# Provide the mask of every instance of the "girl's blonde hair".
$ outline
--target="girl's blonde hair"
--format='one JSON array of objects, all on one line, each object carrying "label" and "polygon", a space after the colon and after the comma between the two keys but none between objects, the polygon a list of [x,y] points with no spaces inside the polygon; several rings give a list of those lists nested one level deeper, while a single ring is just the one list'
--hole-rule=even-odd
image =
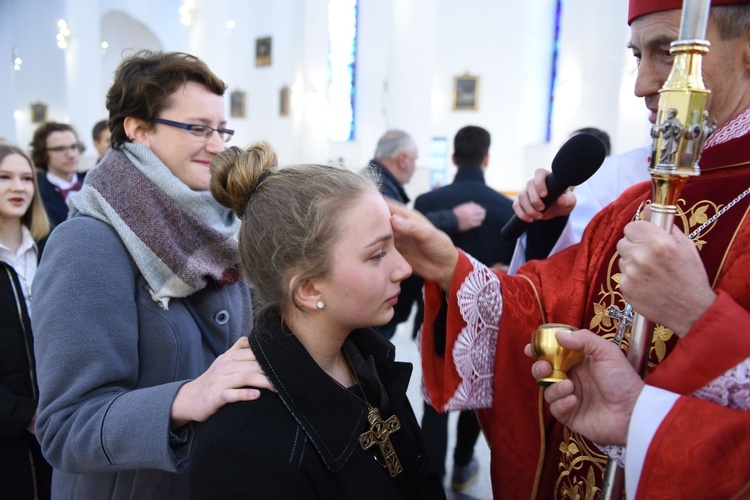
[{"label": "girl's blonde hair", "polygon": [[33,181],[34,191],[32,202],[24,215],[22,216],[21,221],[29,230],[33,239],[39,241],[50,233],[50,223],[43,204],[39,191],[39,187],[34,166],[32,160],[22,149],[12,145],[8,145],[0,144],[0,164],[10,155],[17,154],[23,157],[28,163],[30,167]]},{"label": "girl's blonde hair", "polygon": [[276,155],[268,144],[261,142],[247,148],[231,147],[216,156],[211,163],[211,192],[218,202],[234,211],[242,221],[239,233],[239,249],[243,269],[256,294],[256,315],[269,308],[281,315],[288,304],[298,306],[293,299],[295,289],[305,281],[325,277],[331,268],[331,248],[339,235],[342,216],[364,191],[378,188],[376,178],[368,172],[356,172],[340,167],[311,164],[297,165],[279,169]]}]

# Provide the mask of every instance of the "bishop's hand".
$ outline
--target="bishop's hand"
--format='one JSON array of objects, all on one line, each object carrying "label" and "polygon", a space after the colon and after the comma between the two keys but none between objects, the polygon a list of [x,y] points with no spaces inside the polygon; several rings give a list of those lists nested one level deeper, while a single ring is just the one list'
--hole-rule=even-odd
[{"label": "bishop's hand", "polygon": [[385,198],[392,215],[391,221],[394,232],[396,247],[413,268],[414,273],[425,279],[433,281],[445,291],[449,290],[452,277],[458,261],[458,251],[447,234],[439,230],[425,217],[417,211],[411,210],[399,202]]},{"label": "bishop's hand", "polygon": [[681,338],[687,333],[700,316],[706,312],[716,298],[695,245],[676,225],[668,232],[647,221],[636,221],[628,224],[624,230],[624,238],[617,243],[617,250],[621,257],[619,263],[621,273],[620,288],[625,298],[637,312],[655,323],[666,326]]}]

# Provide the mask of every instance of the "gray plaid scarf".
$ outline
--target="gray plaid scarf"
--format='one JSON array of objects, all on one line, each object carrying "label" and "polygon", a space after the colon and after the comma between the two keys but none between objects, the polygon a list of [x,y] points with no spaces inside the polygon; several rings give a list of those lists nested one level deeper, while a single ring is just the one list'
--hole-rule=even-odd
[{"label": "gray plaid scarf", "polygon": [[235,236],[240,223],[232,212],[218,204],[207,191],[193,191],[170,172],[148,146],[128,142],[118,150],[111,149],[100,163],[88,173],[82,190],[70,197],[71,216],[80,213],[105,222],[114,228],[150,287],[151,298],[166,309],[170,298],[186,297],[206,286],[210,278],[222,285],[234,284],[241,279],[237,242]]}]

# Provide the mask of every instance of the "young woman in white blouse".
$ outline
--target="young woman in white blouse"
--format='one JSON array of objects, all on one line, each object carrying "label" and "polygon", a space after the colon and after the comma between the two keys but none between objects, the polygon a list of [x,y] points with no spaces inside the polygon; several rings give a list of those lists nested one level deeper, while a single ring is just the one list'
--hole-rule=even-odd
[{"label": "young woman in white blouse", "polygon": [[31,287],[44,239],[49,231],[49,224],[38,189],[32,162],[23,151],[15,146],[0,144],[0,459],[5,473],[0,475],[0,491],[9,498],[28,499],[49,498],[50,488],[51,468],[42,456],[34,432],[37,413],[38,393],[33,348],[33,340],[29,316],[33,304]]}]

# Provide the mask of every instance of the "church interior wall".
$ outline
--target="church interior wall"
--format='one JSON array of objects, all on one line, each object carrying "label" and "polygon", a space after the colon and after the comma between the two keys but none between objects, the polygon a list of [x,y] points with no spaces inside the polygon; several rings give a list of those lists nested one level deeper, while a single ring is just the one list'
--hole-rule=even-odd
[{"label": "church interior wall", "polygon": [[[9,137],[12,133],[15,139],[15,126],[13,117],[15,104],[13,97],[15,95],[14,86],[13,65],[6,65],[4,68],[0,66],[0,96],[4,96],[0,101],[0,138],[4,134]],[[0,46],[6,49],[11,60],[15,59],[13,48],[14,41],[12,28],[11,30],[14,7],[10,2],[0,2]]]},{"label": "church interior wall", "polygon": [[[610,132],[615,153],[645,144],[648,127],[645,108],[632,92],[636,69],[626,45],[630,31],[625,22],[627,2],[598,2],[594,0],[563,0],[551,138],[546,140],[556,1],[502,2],[487,0],[359,0],[356,79],[355,140],[343,143],[329,141],[326,134],[327,38],[327,0],[195,0],[192,25],[180,24],[180,0],[3,0],[0,4],[1,43],[9,53],[15,48],[24,61],[20,72],[10,68],[0,71],[0,92],[9,97],[0,107],[0,135],[27,146],[36,125],[30,122],[29,103],[40,101],[48,105],[48,119],[71,122],[89,147],[85,157],[94,159],[89,134],[94,123],[105,116],[104,98],[120,55],[127,49],[143,48],[186,51],[201,57],[228,84],[227,103],[229,126],[237,131],[232,143],[241,147],[265,139],[278,151],[281,164],[305,162],[340,162],[356,169],[371,157],[378,137],[388,128],[400,128],[414,135],[420,151],[417,173],[407,189],[414,196],[429,189],[429,146],[434,137],[452,138],[457,130],[467,124],[481,125],[492,132],[491,166],[487,174],[488,183],[499,190],[517,190],[536,168],[545,167],[573,129],[596,125]],[[466,73],[479,77],[478,110],[452,110],[453,77]],[[272,37],[272,63],[268,66],[255,66],[255,40],[262,37]],[[233,91],[245,92],[245,117],[229,117],[229,95]],[[56,47],[57,19],[66,18],[72,31],[67,50]],[[283,86],[291,89],[290,115],[279,116],[279,92]],[[104,38],[111,44],[103,54],[99,45]],[[454,173],[448,160],[448,181]],[[226,24],[231,18],[236,24],[232,30]]]}]

